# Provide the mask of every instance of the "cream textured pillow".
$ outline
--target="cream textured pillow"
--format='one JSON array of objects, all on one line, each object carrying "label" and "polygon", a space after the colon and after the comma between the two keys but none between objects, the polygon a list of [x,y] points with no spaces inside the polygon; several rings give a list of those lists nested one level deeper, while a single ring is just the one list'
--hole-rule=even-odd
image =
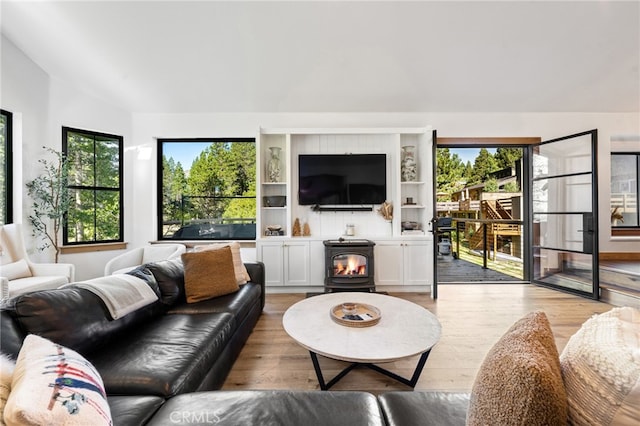
[{"label": "cream textured pillow", "polygon": [[112,425],[110,411],[101,377],[95,368],[83,357],[76,352],[36,335],[28,335],[25,339],[17,359],[13,377],[11,391],[5,408],[4,419],[7,425]]},{"label": "cream textured pillow", "polygon": [[3,420],[4,416],[4,410],[8,397],[10,393],[12,378],[15,367],[15,362],[8,356],[4,354],[0,354],[0,426],[5,424]]},{"label": "cream textured pillow", "polygon": [[0,274],[10,280],[31,277],[32,275],[31,271],[25,259],[21,259],[17,261],[7,264],[0,266],[1,270]]},{"label": "cream textured pillow", "polygon": [[640,421],[640,310],[629,307],[616,308],[587,320],[582,326],[570,339],[560,357],[562,372],[567,391],[570,423],[576,425],[637,425]]},{"label": "cream textured pillow", "polygon": [[515,323],[500,339],[487,354],[477,375],[473,386],[467,418],[467,425],[521,425],[534,426],[567,425],[567,398],[562,380],[558,353],[548,319],[543,312],[537,311],[529,314]]},{"label": "cream textured pillow", "polygon": [[232,254],[230,247],[224,247],[217,250],[209,250],[198,252],[185,253],[181,255],[184,266],[185,286],[186,299],[188,303],[192,303],[232,293],[238,291],[239,287],[234,274],[234,270]]},{"label": "cream textured pillow", "polygon": [[248,272],[241,258],[240,245],[238,242],[232,242],[230,243],[208,244],[209,245],[196,246],[195,251],[197,252],[211,250],[217,250],[226,247],[230,247],[232,252],[234,271],[238,285],[247,283],[250,279]]}]

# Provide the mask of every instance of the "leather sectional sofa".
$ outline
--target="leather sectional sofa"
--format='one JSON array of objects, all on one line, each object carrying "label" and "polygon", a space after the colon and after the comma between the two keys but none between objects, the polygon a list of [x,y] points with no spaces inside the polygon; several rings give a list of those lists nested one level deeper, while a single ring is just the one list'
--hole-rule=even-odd
[{"label": "leather sectional sofa", "polygon": [[[260,263],[246,264],[251,280],[234,293],[195,303],[185,303],[183,262],[177,259],[143,265],[129,273],[145,280],[159,295],[158,301],[112,321],[103,302],[90,291],[77,287],[40,291],[18,296],[2,307],[0,314],[0,348],[4,354],[17,355],[27,334],[36,334],[82,353],[97,369],[104,383],[111,415],[115,425],[329,425],[437,425],[524,424],[535,425],[566,424],[567,415],[583,414],[590,407],[598,407],[598,417],[604,410],[609,418],[625,416],[635,422],[640,416],[635,399],[628,404],[628,395],[607,391],[610,409],[603,410],[603,399],[581,401],[576,398],[584,384],[563,382],[558,354],[548,320],[542,311],[531,313],[516,323],[495,345],[485,359],[471,393],[395,391],[376,396],[368,392],[259,390],[239,391],[219,390],[242,347],[253,329],[264,307],[264,266]],[[610,331],[613,320],[619,329],[639,333],[640,312],[629,307],[611,311],[598,326]],[[579,360],[595,351],[580,342],[580,331],[571,339],[563,356],[563,367],[593,372],[592,363],[579,365]],[[612,344],[621,354],[636,353],[637,349],[623,333]],[[631,382],[640,383],[639,368]],[[632,397],[640,392],[628,390]],[[611,424],[602,420],[592,424]],[[606,388],[607,378],[599,388]]]},{"label": "leather sectional sofa", "polygon": [[[74,286],[25,294],[5,302],[0,312],[0,351],[16,358],[27,334],[36,334],[79,352],[97,368],[104,383],[114,425],[174,425],[215,424],[306,425],[391,425],[410,424],[402,400],[412,403],[415,397],[433,398],[434,393],[397,392],[378,397],[366,392],[276,391],[223,391],[219,390],[260,315],[265,304],[264,281],[264,265],[257,263],[245,264],[251,280],[235,293],[195,303],[186,303],[184,287],[184,268],[179,258],[144,265],[128,273],[145,280],[159,296],[158,301],[113,321],[101,299],[89,290]],[[457,405],[449,398],[434,400],[446,405],[434,424],[444,425],[443,415],[450,416],[450,424],[463,424],[468,396],[464,396]],[[414,407],[411,413],[419,418],[435,406]]]}]

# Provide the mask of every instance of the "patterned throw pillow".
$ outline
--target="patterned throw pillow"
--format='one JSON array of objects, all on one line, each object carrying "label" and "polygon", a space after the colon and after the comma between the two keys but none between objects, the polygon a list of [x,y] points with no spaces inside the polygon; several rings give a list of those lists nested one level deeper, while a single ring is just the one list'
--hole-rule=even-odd
[{"label": "patterned throw pillow", "polygon": [[561,374],[558,352],[549,322],[544,312],[538,311],[529,314],[515,323],[500,339],[487,354],[477,375],[472,390],[467,420],[467,426],[484,425],[517,425],[538,426],[566,425],[567,417],[567,398]]},{"label": "patterned throw pillow", "polygon": [[590,318],[581,327],[570,339],[560,357],[562,372],[567,391],[570,425],[637,425],[640,418],[640,310],[629,307],[620,307]]},{"label": "patterned throw pillow", "polygon": [[108,425],[112,424],[111,416],[102,380],[98,372],[86,359],[76,352],[36,335],[28,335],[25,339],[17,359],[12,381],[11,391],[5,409],[4,418],[7,425]]},{"label": "patterned throw pillow", "polygon": [[238,291],[239,287],[235,277],[232,254],[230,247],[226,247],[216,250],[210,250],[199,252],[184,253],[181,257],[184,265],[185,289],[186,299],[188,303],[192,303],[217,297]]}]

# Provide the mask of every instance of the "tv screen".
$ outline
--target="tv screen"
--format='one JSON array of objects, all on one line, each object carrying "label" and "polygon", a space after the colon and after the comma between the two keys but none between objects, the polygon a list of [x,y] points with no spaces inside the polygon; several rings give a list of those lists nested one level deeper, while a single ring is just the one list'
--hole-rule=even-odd
[{"label": "tv screen", "polygon": [[298,169],[299,173],[299,183],[298,200],[300,205],[346,205],[379,204],[386,200],[386,154],[311,154],[299,155]]}]

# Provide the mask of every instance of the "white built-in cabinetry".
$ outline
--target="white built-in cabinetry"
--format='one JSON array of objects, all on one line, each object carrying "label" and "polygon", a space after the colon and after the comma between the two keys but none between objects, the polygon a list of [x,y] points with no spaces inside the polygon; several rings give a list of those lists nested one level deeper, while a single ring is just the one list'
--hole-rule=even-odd
[{"label": "white built-in cabinetry", "polygon": [[[432,133],[430,128],[375,128],[343,129],[322,129],[260,129],[257,141],[257,168],[258,172],[257,197],[258,203],[256,252],[258,260],[265,262],[267,287],[273,291],[291,291],[313,287],[322,288],[324,278],[324,253],[323,240],[344,237],[347,223],[355,226],[355,238],[375,241],[375,274],[377,287],[392,286],[394,291],[431,286],[433,277],[433,236],[431,232],[432,206]],[[360,154],[385,153],[387,160],[387,198],[394,206],[393,221],[387,222],[378,212],[379,205],[371,206],[371,211],[318,211],[297,204],[298,182],[298,155],[303,154],[342,154],[346,153]],[[403,183],[401,176],[402,147],[409,145],[414,147],[418,167],[416,180]],[[273,147],[279,152],[281,165],[280,178],[275,183],[268,172],[268,164]],[[302,228],[306,222],[310,231],[309,236],[293,236],[293,224],[297,218]],[[284,207],[269,206],[265,202],[266,196],[283,196],[286,200]],[[406,232],[403,222],[415,222],[421,231]],[[280,236],[272,230],[281,228]]]}]

